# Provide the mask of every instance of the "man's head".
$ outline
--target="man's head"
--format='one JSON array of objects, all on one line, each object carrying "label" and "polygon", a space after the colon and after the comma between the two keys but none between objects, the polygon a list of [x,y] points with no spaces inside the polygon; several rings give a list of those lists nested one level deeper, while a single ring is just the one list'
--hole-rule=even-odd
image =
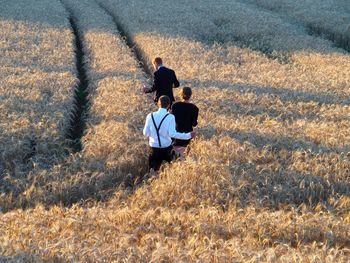
[{"label": "man's head", "polygon": [[163,63],[161,58],[159,57],[157,57],[153,59],[152,64],[155,70],[156,70],[161,66],[162,66]]},{"label": "man's head", "polygon": [[170,105],[170,98],[168,96],[164,95],[160,97],[158,101],[158,107],[161,108],[168,109]]},{"label": "man's head", "polygon": [[188,100],[190,99],[192,95],[192,91],[190,87],[183,87],[181,91],[180,92],[180,96],[181,96],[183,100]]}]

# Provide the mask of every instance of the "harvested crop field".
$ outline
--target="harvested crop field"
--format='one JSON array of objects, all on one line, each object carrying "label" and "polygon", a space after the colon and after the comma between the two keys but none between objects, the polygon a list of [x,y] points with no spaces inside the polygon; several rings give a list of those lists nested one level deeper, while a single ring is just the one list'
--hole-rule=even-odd
[{"label": "harvested crop field", "polygon": [[[350,4],[345,1],[322,0],[319,5],[308,1],[203,0],[199,1],[140,0],[31,1],[2,1],[0,12],[0,91],[0,152],[0,262],[350,262],[350,55],[346,43],[350,36],[349,28],[337,20],[347,21]],[[200,109],[198,136],[192,143],[186,160],[166,164],[157,176],[142,180],[147,171],[148,145],[142,131],[146,115],[156,109],[149,95],[140,94],[138,87],[151,81],[153,71],[150,61],[157,56],[162,57],[166,65],[175,70],[182,86],[191,86],[194,92],[193,101]]]}]

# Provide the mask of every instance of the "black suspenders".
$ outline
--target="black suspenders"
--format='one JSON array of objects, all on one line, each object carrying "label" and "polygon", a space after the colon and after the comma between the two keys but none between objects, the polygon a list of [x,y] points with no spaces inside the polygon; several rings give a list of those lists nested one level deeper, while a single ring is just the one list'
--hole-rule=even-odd
[{"label": "black suspenders", "polygon": [[166,117],[170,114],[168,112],[163,118],[160,123],[158,127],[157,126],[154,119],[153,114],[151,114],[152,120],[157,133],[158,141],[160,149],[162,147],[161,144],[159,132],[161,126]]}]

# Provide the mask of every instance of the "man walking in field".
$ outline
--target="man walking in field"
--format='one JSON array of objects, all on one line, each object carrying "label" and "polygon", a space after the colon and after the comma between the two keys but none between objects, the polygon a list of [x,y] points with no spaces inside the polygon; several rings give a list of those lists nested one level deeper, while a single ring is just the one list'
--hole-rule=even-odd
[{"label": "man walking in field", "polygon": [[171,114],[167,111],[170,107],[170,100],[168,96],[163,95],[159,98],[158,103],[159,111],[148,114],[143,131],[143,134],[149,138],[149,144],[151,148],[151,152],[149,158],[149,170],[153,169],[154,171],[158,171],[160,167],[163,160],[170,162],[172,158],[171,152],[172,150],[172,138],[180,139],[184,140],[188,140],[196,137],[196,132],[182,133],[177,133],[175,126],[175,116]]},{"label": "man walking in field", "polygon": [[169,103],[172,104],[175,99],[174,98],[173,91],[173,87],[177,88],[177,87],[181,86],[175,74],[174,70],[165,67],[161,58],[160,57],[156,57],[152,62],[153,66],[155,70],[154,75],[154,81],[152,87],[148,88],[144,86],[142,90],[146,93],[156,92],[154,99],[154,100],[157,104],[159,98],[163,95],[165,95],[169,97],[171,102]]}]

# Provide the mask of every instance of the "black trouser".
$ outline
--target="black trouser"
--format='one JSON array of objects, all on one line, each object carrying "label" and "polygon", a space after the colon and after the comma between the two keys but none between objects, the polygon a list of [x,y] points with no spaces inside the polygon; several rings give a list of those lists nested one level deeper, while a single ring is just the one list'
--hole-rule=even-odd
[{"label": "black trouser", "polygon": [[164,148],[156,148],[152,147],[150,148],[149,165],[149,170],[153,168],[156,172],[157,171],[159,170],[163,160],[164,160],[170,163],[172,159],[171,150],[172,152],[172,145],[168,146],[170,147]]},{"label": "black trouser", "polygon": [[186,147],[190,144],[191,140],[192,139],[186,140],[174,139],[173,141],[173,145],[176,146]]}]

